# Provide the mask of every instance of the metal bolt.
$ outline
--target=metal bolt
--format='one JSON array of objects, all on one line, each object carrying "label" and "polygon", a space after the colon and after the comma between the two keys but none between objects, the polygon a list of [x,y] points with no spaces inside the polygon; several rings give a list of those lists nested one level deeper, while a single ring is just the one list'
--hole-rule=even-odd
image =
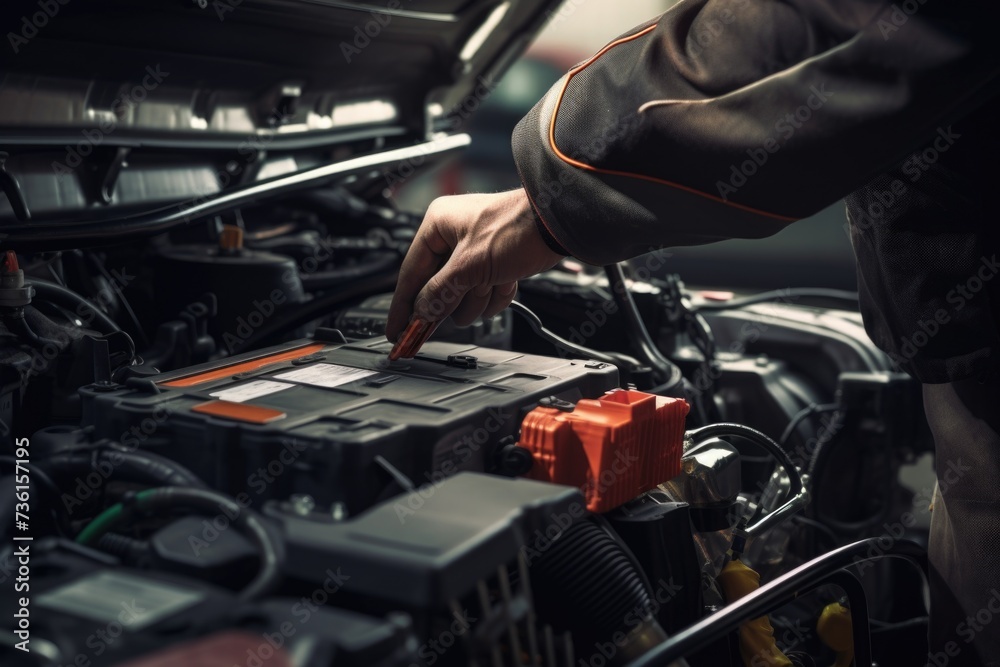
[{"label": "metal bolt", "polygon": [[314,499],[311,495],[305,494],[295,494],[289,497],[289,502],[293,511],[297,514],[302,516],[307,515],[315,509],[316,504]]}]

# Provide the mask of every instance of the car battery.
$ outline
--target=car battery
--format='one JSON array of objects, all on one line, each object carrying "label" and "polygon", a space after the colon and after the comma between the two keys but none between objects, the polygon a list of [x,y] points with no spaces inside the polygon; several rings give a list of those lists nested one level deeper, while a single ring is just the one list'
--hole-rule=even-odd
[{"label": "car battery", "polygon": [[191,469],[212,487],[231,494],[244,505],[261,506],[264,501],[296,498],[340,515],[356,513],[409,487],[429,485],[461,470],[493,472],[501,442],[515,442],[523,416],[549,396],[568,401],[597,397],[618,385],[617,368],[605,363],[539,356],[453,343],[429,342],[415,358],[388,362],[389,343],[384,337],[349,342],[337,330],[321,330],[313,338],[160,375],[130,379],[124,387],[94,386],[83,389],[84,417],[96,437],[159,453]]}]

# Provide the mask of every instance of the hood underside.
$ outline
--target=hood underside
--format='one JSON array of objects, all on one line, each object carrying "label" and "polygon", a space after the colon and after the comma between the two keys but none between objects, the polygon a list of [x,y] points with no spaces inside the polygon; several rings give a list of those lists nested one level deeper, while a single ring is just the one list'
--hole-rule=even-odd
[{"label": "hood underside", "polygon": [[520,0],[143,0],[39,0],[5,3],[1,10],[6,44],[0,50],[0,149],[5,153],[0,181],[7,198],[0,201],[0,217],[25,221],[69,217],[95,207],[119,210],[200,197],[372,153],[404,147],[456,132],[490,92],[500,74],[525,49],[557,3]]}]

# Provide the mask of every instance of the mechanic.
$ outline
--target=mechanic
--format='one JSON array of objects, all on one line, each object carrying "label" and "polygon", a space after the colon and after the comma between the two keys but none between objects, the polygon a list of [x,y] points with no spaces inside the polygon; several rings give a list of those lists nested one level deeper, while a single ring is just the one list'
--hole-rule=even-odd
[{"label": "mechanic", "polygon": [[924,383],[925,410],[935,439],[937,479],[930,534],[931,612],[929,665],[1000,665],[1000,614],[990,607],[1000,590],[1000,381],[997,373],[999,280],[997,229],[991,204],[998,173],[997,91],[1000,50],[994,5],[950,0],[686,0],[653,21],[633,29],[566,74],[516,127],[512,147],[524,188],[509,192],[443,197],[433,202],[404,262],[389,318],[388,337],[395,341],[413,315],[433,322],[451,316],[460,326],[501,311],[513,298],[518,280],[550,268],[567,255],[597,266],[620,261],[666,246],[702,244],[729,238],[761,238],[846,197],[851,238],[857,258],[860,305],[869,335],[898,365]]}]

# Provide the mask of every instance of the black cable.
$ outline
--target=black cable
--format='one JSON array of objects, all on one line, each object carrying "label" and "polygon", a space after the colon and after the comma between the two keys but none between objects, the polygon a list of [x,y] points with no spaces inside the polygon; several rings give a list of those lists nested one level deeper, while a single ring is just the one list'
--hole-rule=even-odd
[{"label": "black cable", "polygon": [[896,622],[888,622],[877,619],[870,619],[870,623],[873,627],[872,634],[878,633],[889,632],[904,629],[908,629],[912,627],[921,627],[927,625],[929,621],[929,617],[925,616],[920,616]]},{"label": "black cable", "polygon": [[122,476],[134,479],[144,478],[148,483],[152,483],[197,488],[207,488],[207,484],[199,477],[186,467],[172,460],[149,451],[125,451],[113,447],[102,453],[102,458],[106,458],[110,461],[119,460],[118,466]]},{"label": "black cable", "polygon": [[[279,544],[266,529],[256,512],[244,507],[228,496],[214,491],[181,487],[165,487],[144,491],[136,494],[134,502],[136,510],[146,513],[155,513],[165,510],[174,510],[184,507],[204,512],[211,517],[221,512],[230,517],[232,525],[240,529],[254,544],[259,552],[260,564],[257,576],[239,593],[239,599],[244,601],[254,599],[272,590],[279,583],[282,573],[283,554]],[[97,517],[103,522],[99,531],[83,531],[87,536],[83,543],[88,544],[96,542],[101,536],[130,521],[134,513],[119,507],[117,513],[108,514],[113,518]]]},{"label": "black cable", "polygon": [[830,404],[822,404],[812,403],[795,414],[791,419],[782,434],[778,442],[783,448],[797,428],[805,419],[814,414],[820,414],[837,410],[840,405],[836,403]]},{"label": "black cable", "polygon": [[[807,472],[810,479],[810,486],[813,490],[818,489],[818,485],[822,468],[822,464],[829,455],[832,450],[829,444],[835,441],[833,437],[819,439],[808,464]],[[837,412],[833,418],[838,422],[843,419],[843,413]]]},{"label": "black cable", "polygon": [[664,356],[652,339],[644,323],[633,298],[627,287],[623,270],[620,264],[615,263],[604,267],[611,291],[618,307],[625,319],[626,329],[631,345],[641,356],[643,361],[657,372],[661,383],[669,387],[668,391],[676,390],[683,381],[683,375],[679,367]]},{"label": "black cable", "polygon": [[702,427],[689,431],[688,435],[695,444],[686,454],[693,453],[699,440],[722,436],[730,436],[741,437],[758,445],[769,452],[785,470],[790,480],[790,496],[794,497],[803,490],[803,479],[798,469],[791,460],[786,451],[775,441],[761,432],[740,424],[720,423]]},{"label": "black cable", "polygon": [[710,326],[704,316],[687,308],[688,307],[682,305],[684,312],[682,317],[685,321],[687,332],[689,336],[708,361],[714,360],[716,356],[716,343],[715,338]]},{"label": "black cable", "polygon": [[393,272],[382,275],[374,275],[369,278],[344,285],[323,293],[321,296],[300,306],[297,310],[290,310],[281,317],[258,330],[233,351],[245,351],[260,347],[278,335],[283,334],[329,315],[334,308],[346,301],[394,288],[398,275]]},{"label": "black cable", "polygon": [[784,300],[792,297],[797,298],[809,298],[826,299],[849,302],[856,304],[859,298],[857,292],[824,288],[795,288],[763,292],[745,297],[741,297],[719,302],[709,301],[696,305],[691,306],[691,311],[719,311],[733,309],[756,304]]},{"label": "black cable", "polygon": [[117,557],[124,563],[128,565],[134,565],[149,555],[149,543],[144,540],[136,539],[123,535],[109,532],[102,535],[97,541],[96,546],[99,550]]},{"label": "black cable", "polygon": [[50,263],[45,266],[49,272],[53,277],[56,283],[61,286],[65,286],[62,278],[58,274],[53,265]]},{"label": "black cable", "polygon": [[800,515],[796,515],[790,518],[796,522],[813,529],[815,531],[823,534],[829,541],[831,547],[836,548],[839,544],[839,540],[835,533],[827,526],[820,522],[810,518]]},{"label": "black cable", "polygon": [[31,327],[26,320],[23,306],[22,307],[5,308],[2,319],[9,331],[22,341],[35,348],[40,349],[47,345],[54,346],[55,349],[61,349],[61,344],[57,341],[53,339],[38,335]]},{"label": "black cable", "polygon": [[[807,473],[810,491],[813,497],[812,512],[815,517],[833,530],[843,535],[859,535],[873,526],[877,526],[883,522],[891,510],[891,484],[886,484],[884,488],[885,498],[879,511],[858,521],[845,521],[824,515],[820,501],[821,496],[819,492],[826,466],[826,461],[832,453],[834,438],[820,439],[809,462]],[[843,417],[843,412],[836,412],[834,419],[840,421]]]},{"label": "black cable", "polygon": [[83,318],[84,314],[80,311],[93,313],[91,324],[96,324],[95,329],[106,335],[122,330],[114,321],[79,294],[57,284],[32,276],[27,282],[35,288],[36,298],[51,302],[64,308]]},{"label": "black cable", "polygon": [[132,451],[102,444],[101,448],[79,448],[59,453],[47,459],[47,465],[59,474],[76,475],[110,466],[111,473],[105,476],[109,478],[122,479],[152,486],[177,486],[197,488],[207,488],[206,483],[186,467],[161,455],[146,451]]},{"label": "black cable", "polygon": [[129,302],[115,280],[107,270],[103,263],[93,254],[88,254],[87,256],[92,265],[100,272],[115,293],[120,303],[134,324],[136,332],[139,336],[142,344],[144,348],[149,346],[149,341],[136,314],[132,308]]},{"label": "black cable", "polygon": [[630,374],[632,370],[641,367],[641,362],[624,354],[602,352],[574,343],[562,337],[545,327],[540,318],[530,308],[515,300],[510,303],[509,307],[511,311],[524,319],[535,334],[564,353],[582,358],[589,358],[616,366],[624,374]]}]

